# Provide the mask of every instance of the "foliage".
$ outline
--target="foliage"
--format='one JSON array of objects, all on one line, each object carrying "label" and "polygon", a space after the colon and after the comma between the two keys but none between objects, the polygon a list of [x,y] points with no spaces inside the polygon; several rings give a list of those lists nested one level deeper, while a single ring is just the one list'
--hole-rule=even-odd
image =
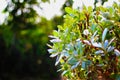
[{"label": "foliage", "polygon": [[75,10],[69,7],[66,7],[65,10],[67,14],[65,15],[64,16],[64,24],[62,25],[58,25],[58,30],[54,30],[53,33],[53,35],[48,36],[51,38],[53,38],[49,41],[53,44],[51,45],[47,45],[52,49],[48,49],[49,53],[51,53],[50,57],[56,57],[56,61],[55,65],[57,65],[60,63],[61,68],[57,71],[62,71],[62,75],[66,77],[67,79],[68,80],[97,80],[95,79],[100,80],[98,79],[105,80],[119,80],[120,78],[120,31],[120,4],[118,4],[114,2],[115,3],[111,6],[113,7],[108,7],[106,8],[102,6],[96,7],[95,11],[94,9],[93,11],[92,7],[87,7],[83,6],[83,8],[81,11]]}]

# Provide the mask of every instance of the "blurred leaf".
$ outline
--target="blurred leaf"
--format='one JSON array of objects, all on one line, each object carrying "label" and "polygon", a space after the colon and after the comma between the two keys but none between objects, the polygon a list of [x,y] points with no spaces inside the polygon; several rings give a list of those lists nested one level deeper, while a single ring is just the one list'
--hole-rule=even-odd
[{"label": "blurred leaf", "polygon": [[104,44],[104,48],[105,50],[108,46],[108,42],[109,44],[108,40],[105,40]]},{"label": "blurred leaf", "polygon": [[116,49],[114,49],[114,53],[118,56],[120,56],[120,51]]},{"label": "blurred leaf", "polygon": [[58,37],[59,35],[59,33],[55,30],[54,29],[53,34],[54,36]]},{"label": "blurred leaf", "polygon": [[97,25],[93,24],[92,24],[91,28],[92,32],[95,32]]},{"label": "blurred leaf", "polygon": [[58,29],[63,30],[65,29],[61,26],[59,24],[58,27],[57,25]]},{"label": "blurred leaf", "polygon": [[54,47],[49,44],[46,45],[50,48],[52,48]]},{"label": "blurred leaf", "polygon": [[96,36],[98,31],[95,31],[91,38],[91,42],[93,43],[95,39],[95,35]]},{"label": "blurred leaf", "polygon": [[73,57],[72,57],[68,59],[68,64],[73,65],[75,65],[77,63],[77,59],[76,59]]},{"label": "blurred leaf", "polygon": [[105,52],[103,50],[99,50],[95,52],[96,55],[97,53],[97,55]]},{"label": "blurred leaf", "polygon": [[86,67],[86,62],[84,60],[81,65],[81,66],[85,71]]},{"label": "blurred leaf", "polygon": [[108,45],[110,45],[115,39],[115,37],[111,39]]},{"label": "blurred leaf", "polygon": [[53,53],[55,54],[51,54],[50,57],[52,57],[52,58],[57,56],[59,53]]},{"label": "blurred leaf", "polygon": [[78,62],[72,66],[71,69],[75,69],[77,67],[79,67],[77,66],[81,63],[79,62]]},{"label": "blurred leaf", "polygon": [[111,7],[109,9],[110,14],[112,15],[114,13],[114,9],[115,8]]},{"label": "blurred leaf", "polygon": [[78,50],[78,55],[82,56],[83,54],[83,45],[81,41],[78,41],[76,45],[76,49]]},{"label": "blurred leaf", "polygon": [[50,35],[48,37],[57,39],[58,37]]},{"label": "blurred leaf", "polygon": [[61,53],[59,57],[58,55],[55,63],[55,66],[58,65],[58,64],[64,55],[62,54]]},{"label": "blurred leaf", "polygon": [[69,7],[65,7],[65,11],[69,14],[72,14],[73,12],[73,10]]},{"label": "blurred leaf", "polygon": [[110,52],[114,50],[114,47],[113,46],[109,46],[107,50],[107,52]]},{"label": "blurred leaf", "polygon": [[84,43],[88,45],[91,45],[90,41],[86,40],[83,40]]},{"label": "blurred leaf", "polygon": [[60,42],[61,42],[61,40],[57,38],[58,39],[53,39],[49,41],[53,43]]},{"label": "blurred leaf", "polygon": [[68,52],[69,51],[64,50],[60,53],[63,54],[65,54],[63,55],[67,58],[70,56]]},{"label": "blurred leaf", "polygon": [[109,29],[105,28],[102,35],[102,41],[104,42],[106,35],[108,31],[108,30]]},{"label": "blurred leaf", "polygon": [[92,45],[95,47],[102,48],[102,44],[100,43],[93,42]]},{"label": "blurred leaf", "polygon": [[88,8],[88,12],[91,13],[93,10],[92,6],[89,6]]},{"label": "blurred leaf", "polygon": [[48,52],[51,53],[56,53],[56,50],[52,49],[48,49]]},{"label": "blurred leaf", "polygon": [[105,18],[110,19],[111,17],[109,13],[110,12],[104,12],[103,15]]},{"label": "blurred leaf", "polygon": [[61,75],[63,76],[69,72],[70,71],[67,70],[63,71]]},{"label": "blurred leaf", "polygon": [[119,74],[117,75],[116,76],[116,80],[120,80],[120,74]]}]

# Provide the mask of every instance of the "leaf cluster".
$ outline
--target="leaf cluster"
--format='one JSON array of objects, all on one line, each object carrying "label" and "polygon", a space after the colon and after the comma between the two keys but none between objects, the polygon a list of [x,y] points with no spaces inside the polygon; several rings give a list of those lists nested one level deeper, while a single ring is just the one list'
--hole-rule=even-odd
[{"label": "leaf cluster", "polygon": [[55,65],[58,65],[60,62],[61,69],[57,71],[62,71],[62,75],[66,77],[67,79],[72,80],[100,80],[98,79],[107,80],[119,80],[120,78],[120,31],[120,4],[115,3],[110,7],[108,7],[106,8],[102,6],[96,7],[95,11],[94,9],[93,11],[92,7],[87,7],[83,6],[83,8],[81,11],[75,10],[69,7],[66,7],[65,10],[67,14],[63,16],[64,18],[64,24],[62,25],[58,25],[58,30],[54,30],[52,35],[48,36],[52,39],[49,41],[53,44],[51,45],[47,45],[51,48],[48,50],[51,55],[50,57],[56,57],[56,61]]}]

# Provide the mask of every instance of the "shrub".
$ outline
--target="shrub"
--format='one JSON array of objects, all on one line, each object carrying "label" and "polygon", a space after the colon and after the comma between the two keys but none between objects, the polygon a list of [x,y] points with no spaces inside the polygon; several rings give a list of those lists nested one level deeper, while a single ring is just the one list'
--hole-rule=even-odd
[{"label": "shrub", "polygon": [[80,10],[74,10],[69,7],[66,7],[65,10],[67,14],[65,15],[64,16],[64,24],[62,25],[58,25],[58,30],[54,30],[53,33],[53,35],[48,36],[53,39],[50,40],[51,44],[52,42],[52,47],[51,45],[47,45],[52,49],[48,49],[49,53],[51,53],[50,57],[56,57],[56,61],[55,65],[57,65],[60,63],[61,68],[57,71],[62,71],[62,76],[64,76],[68,79],[66,80],[101,80],[120,80],[120,33],[120,4],[115,3],[111,6],[113,7],[108,7],[106,8],[102,6],[96,7],[95,11],[94,9],[93,11],[92,7],[87,7],[83,6],[83,9],[79,11]]}]

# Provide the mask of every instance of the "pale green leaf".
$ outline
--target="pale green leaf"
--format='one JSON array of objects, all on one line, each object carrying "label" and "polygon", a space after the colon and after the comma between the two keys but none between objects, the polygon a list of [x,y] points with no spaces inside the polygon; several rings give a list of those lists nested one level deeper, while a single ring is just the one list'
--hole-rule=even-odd
[{"label": "pale green leaf", "polygon": [[61,53],[59,57],[58,55],[56,61],[55,66],[58,65],[58,64],[64,55],[62,54]]},{"label": "pale green leaf", "polygon": [[109,44],[108,40],[105,40],[104,44],[104,48],[105,50],[108,46],[108,42]]},{"label": "pale green leaf", "polygon": [[60,53],[54,53],[49,56],[51,57],[55,57]]},{"label": "pale green leaf", "polygon": [[63,76],[69,72],[70,71],[66,70],[62,72],[62,76]]},{"label": "pale green leaf", "polygon": [[104,42],[106,35],[108,31],[108,30],[109,29],[105,28],[102,35],[102,41]]}]

